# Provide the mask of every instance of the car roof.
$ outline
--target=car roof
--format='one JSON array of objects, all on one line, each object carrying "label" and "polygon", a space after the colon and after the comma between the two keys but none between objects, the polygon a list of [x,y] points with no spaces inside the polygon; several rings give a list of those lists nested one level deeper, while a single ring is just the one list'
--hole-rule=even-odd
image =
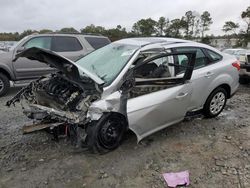
[{"label": "car roof", "polygon": [[78,35],[76,36],[91,37],[103,38],[107,38],[107,37],[100,35],[90,34],[74,33],[50,33],[40,34],[37,33],[29,35],[30,37],[37,36],[74,36]]},{"label": "car roof", "polygon": [[165,43],[180,43],[193,42],[191,41],[180,39],[172,38],[156,37],[141,37],[139,38],[130,38],[122,39],[118,41],[114,42],[116,43],[120,43],[134,45],[141,46],[141,47],[152,44]]},{"label": "car roof", "polygon": [[187,46],[192,47],[196,47],[209,49],[215,51],[215,52],[220,54],[221,52],[218,50],[208,45],[201,43],[182,39],[172,38],[154,37],[144,37],[140,38],[131,38],[123,39],[115,42],[113,43],[118,43],[131,45],[135,45],[141,48],[142,51],[146,50],[155,49],[169,48],[180,47],[185,47]]}]

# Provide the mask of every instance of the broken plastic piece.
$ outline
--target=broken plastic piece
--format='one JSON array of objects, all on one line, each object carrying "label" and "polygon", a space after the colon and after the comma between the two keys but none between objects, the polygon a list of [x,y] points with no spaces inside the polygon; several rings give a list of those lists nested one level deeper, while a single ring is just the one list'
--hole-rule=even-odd
[{"label": "broken plastic piece", "polygon": [[189,171],[183,171],[181,172],[172,173],[167,173],[163,174],[163,176],[169,187],[176,187],[178,185],[184,185],[188,186],[190,184],[189,177]]}]

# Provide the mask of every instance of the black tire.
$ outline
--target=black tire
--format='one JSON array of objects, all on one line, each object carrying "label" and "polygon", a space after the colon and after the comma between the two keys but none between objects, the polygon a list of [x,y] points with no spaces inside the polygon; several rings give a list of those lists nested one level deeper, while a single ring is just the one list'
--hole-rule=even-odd
[{"label": "black tire", "polygon": [[[218,116],[224,108],[226,104],[227,100],[227,95],[228,95],[225,89],[220,87],[219,87],[212,92],[207,99],[203,109],[203,114],[204,112],[205,117],[210,118],[212,118]],[[214,109],[212,106],[214,103]],[[225,98],[224,99],[224,100],[221,99]]]},{"label": "black tire", "polygon": [[239,79],[239,83],[245,85],[243,84],[248,84],[250,81],[248,78],[240,77]]},{"label": "black tire", "polygon": [[87,127],[87,134],[86,143],[89,150],[94,153],[98,153],[102,154],[106,153],[115,149],[120,145],[124,135],[127,129],[127,124],[125,120],[120,115],[114,114],[104,114],[100,119],[99,121],[94,122]]},{"label": "black tire", "polygon": [[10,82],[8,78],[5,74],[1,73],[0,74],[0,97],[5,95],[6,94],[10,87]]}]

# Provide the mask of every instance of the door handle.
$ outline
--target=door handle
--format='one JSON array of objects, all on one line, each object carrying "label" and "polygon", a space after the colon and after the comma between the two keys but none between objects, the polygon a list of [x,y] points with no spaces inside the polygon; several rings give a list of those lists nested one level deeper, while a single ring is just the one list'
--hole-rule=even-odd
[{"label": "door handle", "polygon": [[207,72],[205,76],[206,78],[210,78],[214,73],[210,72]]},{"label": "door handle", "polygon": [[176,99],[180,99],[187,96],[189,94],[187,93],[179,93],[176,97]]}]

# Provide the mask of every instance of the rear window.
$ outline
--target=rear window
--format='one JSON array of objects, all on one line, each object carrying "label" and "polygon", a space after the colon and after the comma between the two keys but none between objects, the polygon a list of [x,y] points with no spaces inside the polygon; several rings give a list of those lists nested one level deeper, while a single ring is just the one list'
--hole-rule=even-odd
[{"label": "rear window", "polygon": [[[200,48],[192,47],[179,47],[181,48],[176,48],[176,52],[186,52],[191,51],[189,52],[196,51],[196,56],[194,68],[197,69],[203,67],[207,65],[207,58],[203,52]],[[187,59],[186,55],[179,55],[178,58],[178,64],[184,66],[186,66],[188,63],[188,57]],[[183,67],[178,68],[180,69],[179,71],[182,72]],[[180,73],[178,71],[176,72]]]},{"label": "rear window", "polygon": [[85,38],[90,45],[95,49],[98,49],[104,46],[105,46],[110,43],[109,39],[105,38],[97,37],[85,37]]},{"label": "rear window", "polygon": [[74,51],[78,51],[82,50],[82,47],[77,38],[73,37],[56,36],[54,38],[53,36],[52,49],[53,51],[58,52]]}]

